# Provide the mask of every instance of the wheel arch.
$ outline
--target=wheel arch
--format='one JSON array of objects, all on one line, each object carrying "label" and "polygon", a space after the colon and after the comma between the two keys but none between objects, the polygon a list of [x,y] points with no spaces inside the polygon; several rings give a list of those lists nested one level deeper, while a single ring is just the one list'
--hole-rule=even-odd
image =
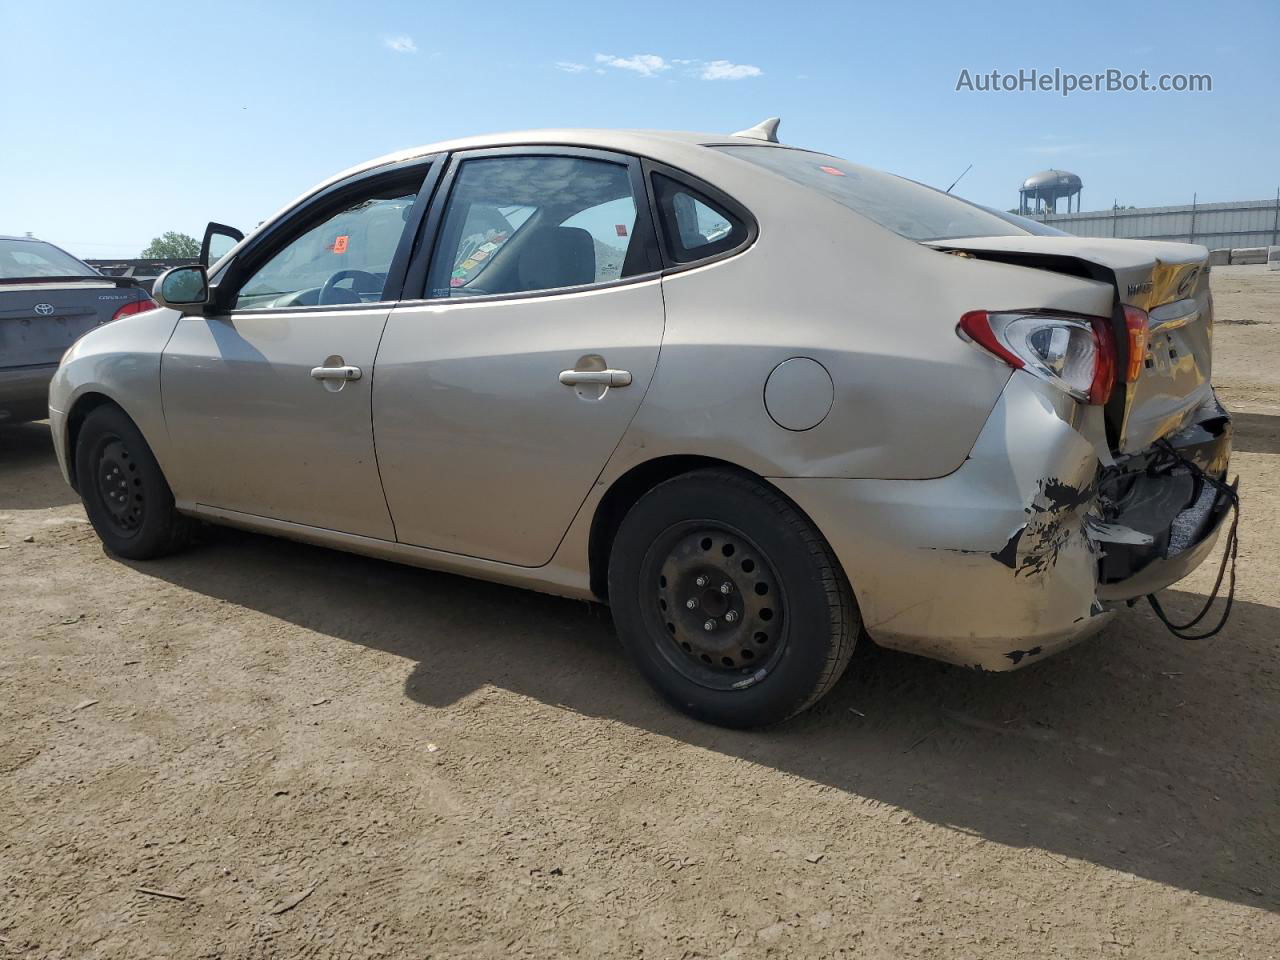
[{"label": "wheel arch", "polygon": [[80,494],[76,465],[76,449],[80,432],[85,420],[93,410],[103,406],[113,406],[121,410],[136,426],[137,422],[119,402],[102,392],[90,390],[77,397],[67,414],[64,451],[68,467],[67,474],[73,490]]},{"label": "wheel arch", "polygon": [[711,469],[730,470],[756,481],[787,502],[825,535],[813,520],[794,500],[763,476],[732,462],[717,458],[697,455],[675,454],[655,458],[634,466],[615,479],[597,504],[592,520],[588,541],[588,559],[589,583],[592,594],[602,601],[607,601],[610,554],[616,534],[623,519],[634,504],[655,487],[678,476],[700,470]]}]

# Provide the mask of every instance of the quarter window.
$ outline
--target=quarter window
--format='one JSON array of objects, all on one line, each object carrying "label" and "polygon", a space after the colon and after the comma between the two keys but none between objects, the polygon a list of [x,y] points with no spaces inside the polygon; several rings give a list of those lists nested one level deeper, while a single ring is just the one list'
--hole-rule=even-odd
[{"label": "quarter window", "polygon": [[501,156],[464,160],[458,169],[449,198],[428,284],[431,297],[454,297],[520,293],[606,282],[644,272],[640,248],[634,241],[637,207],[626,165],[581,157],[539,156]]},{"label": "quarter window", "polygon": [[656,173],[651,177],[669,258],[677,263],[686,263],[714,256],[737,247],[746,239],[747,229],[742,220],[724,207],[689,186],[661,174]]},{"label": "quarter window", "polygon": [[387,275],[418,191],[408,190],[402,182],[352,203],[289,242],[241,285],[234,307],[239,310],[284,307],[368,303],[382,300]]}]

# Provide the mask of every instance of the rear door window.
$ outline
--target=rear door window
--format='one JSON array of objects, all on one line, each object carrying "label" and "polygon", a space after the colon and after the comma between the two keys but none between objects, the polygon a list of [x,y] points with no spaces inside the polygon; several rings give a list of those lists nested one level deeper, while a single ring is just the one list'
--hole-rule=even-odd
[{"label": "rear door window", "polygon": [[491,259],[538,209],[532,205],[504,205],[474,204],[468,208],[457,248],[454,252],[450,287],[465,286],[477,277],[492,260]]},{"label": "rear door window", "polygon": [[434,298],[515,294],[609,282],[635,275],[648,267],[641,246],[634,241],[637,209],[630,170],[624,163],[578,156],[516,155],[463,158],[458,168],[447,202],[428,280],[429,295]]},{"label": "rear door window", "polygon": [[560,226],[585,229],[593,238],[596,253],[595,282],[607,282],[621,278],[626,256],[636,219],[636,206],[632,197],[628,195],[580,211],[565,219]]}]

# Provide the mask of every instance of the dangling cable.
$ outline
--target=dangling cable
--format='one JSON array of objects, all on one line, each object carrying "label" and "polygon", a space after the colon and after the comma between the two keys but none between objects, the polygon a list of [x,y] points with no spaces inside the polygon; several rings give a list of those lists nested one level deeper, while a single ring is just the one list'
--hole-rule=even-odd
[{"label": "dangling cable", "polygon": [[[1204,605],[1192,619],[1183,624],[1175,624],[1166,615],[1154,593],[1146,596],[1154,613],[1173,635],[1185,640],[1201,640],[1213,637],[1225,627],[1232,609],[1236,584],[1236,563],[1238,547],[1238,533],[1239,511],[1238,480],[1233,484],[1228,484],[1223,480],[1209,476],[1197,464],[1183,457],[1166,441],[1159,441],[1160,447],[1176,461],[1184,465],[1197,477],[1229,498],[1233,516],[1228,532],[1220,567],[1212,590]],[[1207,615],[1216,600],[1229,564],[1230,572],[1228,591],[1224,608],[1218,623],[1211,629],[1198,634],[1187,633]]]}]

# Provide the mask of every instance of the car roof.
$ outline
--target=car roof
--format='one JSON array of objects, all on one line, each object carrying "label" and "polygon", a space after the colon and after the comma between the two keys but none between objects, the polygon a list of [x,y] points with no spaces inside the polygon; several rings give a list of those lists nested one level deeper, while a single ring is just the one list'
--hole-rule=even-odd
[{"label": "car roof", "polygon": [[666,155],[693,146],[728,145],[732,144],[787,148],[784,144],[768,142],[757,138],[704,132],[606,129],[602,128],[548,128],[479,135],[445,140],[393,152],[356,165],[340,172],[313,188],[311,193],[352,176],[377,167],[438,153],[509,146],[529,146],[548,145],[593,148],[636,154],[661,160]]}]

